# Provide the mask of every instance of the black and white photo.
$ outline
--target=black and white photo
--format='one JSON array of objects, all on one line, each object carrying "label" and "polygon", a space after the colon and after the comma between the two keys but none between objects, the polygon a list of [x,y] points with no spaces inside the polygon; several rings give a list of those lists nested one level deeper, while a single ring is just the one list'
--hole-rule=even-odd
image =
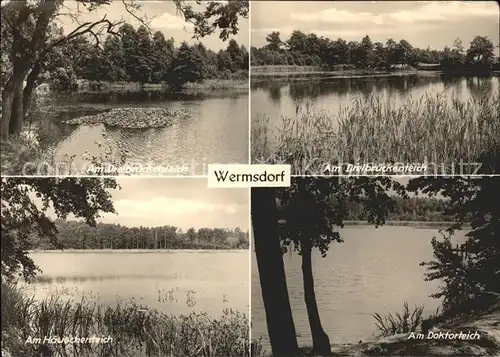
[{"label": "black and white photo", "polygon": [[500,318],[500,291],[499,206],[490,199],[499,195],[500,177],[403,177],[393,178],[382,177],[293,178],[290,188],[252,188],[253,255],[252,260],[252,345],[255,356],[304,356],[424,356],[491,356],[500,354],[499,322]]},{"label": "black and white photo", "polygon": [[2,178],[2,272],[1,306],[2,326],[2,356],[249,356],[249,274],[248,189],[208,189],[203,178]]},{"label": "black and white photo", "polygon": [[345,171],[345,165],[376,163],[428,164],[426,171],[408,170],[398,173],[418,175],[426,173],[455,174],[498,173],[500,169],[484,166],[476,173],[474,163],[489,161],[484,157],[499,156],[500,119],[499,114],[499,5],[493,1],[358,1],[338,2],[316,1],[262,1],[251,4],[251,139],[253,163],[287,163],[292,165],[294,175],[331,173],[328,165],[341,165]]},{"label": "black and white photo", "polygon": [[[165,175],[203,175],[208,163],[248,163],[249,110],[248,89],[249,44],[248,1],[221,2],[108,0],[74,1],[18,1],[2,0],[1,82],[2,106],[1,132],[2,150],[5,154],[2,173],[16,175],[96,175],[90,165],[105,166],[108,175],[134,174]],[[135,166],[136,172],[130,169],[120,172],[114,167]]]}]

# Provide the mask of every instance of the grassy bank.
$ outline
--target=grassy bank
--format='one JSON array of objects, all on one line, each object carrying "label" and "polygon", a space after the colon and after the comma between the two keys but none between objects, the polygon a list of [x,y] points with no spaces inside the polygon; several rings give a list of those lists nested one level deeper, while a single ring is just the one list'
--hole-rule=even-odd
[{"label": "grassy bank", "polygon": [[[22,288],[15,285],[2,283],[1,301],[2,331],[2,351],[8,352],[14,356],[146,356],[249,356],[249,318],[244,314],[226,309],[220,318],[213,318],[203,313],[192,313],[188,315],[173,316],[154,310],[148,310],[133,302],[118,302],[115,307],[104,307],[92,301],[83,299],[79,302],[65,299],[59,294],[54,294],[42,301],[35,300]],[[43,343],[44,336],[65,337],[101,337],[112,336],[112,341],[108,343],[61,343],[51,344]],[[25,343],[30,338],[41,338],[43,342]]]},{"label": "grassy bank", "polygon": [[484,90],[482,94],[472,98],[467,102],[446,98],[443,94],[435,96],[427,96],[419,100],[409,99],[400,106],[396,106],[391,102],[378,95],[355,98],[347,107],[342,107],[334,114],[322,111],[317,111],[308,104],[298,108],[296,116],[280,118],[277,125],[281,129],[275,130],[270,126],[277,122],[260,112],[252,118],[252,155],[254,163],[284,163],[293,165],[292,174],[322,173],[326,164],[351,163],[386,163],[390,162],[415,163],[430,162],[429,168],[433,169],[459,162],[475,163],[482,153],[500,145],[500,121],[497,114],[500,109],[500,100],[497,93]]},{"label": "grassy bank", "polygon": [[[251,66],[251,74],[252,78],[256,77],[281,76],[306,75],[317,74],[342,77],[349,76],[355,77],[360,76],[401,75],[415,74],[428,75],[429,71],[408,70],[392,69],[394,70],[374,69],[357,69],[352,66],[336,66],[333,68],[328,69],[312,66],[279,65],[274,66],[270,65],[266,66]],[[439,72],[433,72],[434,75]]]},{"label": "grassy bank", "polygon": [[[470,333],[478,332],[480,338],[472,340],[425,338],[410,338],[412,333],[429,336],[428,331],[421,330],[429,321],[437,319],[435,314],[424,319],[422,306],[416,306],[412,309],[405,302],[403,310],[399,313],[384,315],[374,314],[375,330],[374,334],[376,338],[370,341],[360,341],[356,343],[337,344],[333,342],[331,351],[333,356],[417,356],[500,356],[500,336],[498,325],[500,318],[500,304],[494,305],[487,310],[475,314],[443,319],[434,325],[429,325],[432,333]],[[272,356],[271,351],[263,350],[256,341],[256,348],[252,350],[252,356]],[[311,346],[301,346],[302,356],[313,356]]]},{"label": "grassy bank", "polygon": [[331,68],[324,68],[316,66],[281,65],[261,65],[257,66],[251,66],[251,73],[252,77],[282,76],[306,74],[324,74],[330,76],[352,76],[354,77],[362,75],[402,75],[417,74],[420,76],[433,76],[441,74],[456,75],[476,75],[481,74],[488,75],[500,73],[500,70],[495,70],[479,71],[475,69],[466,70],[462,69],[439,69],[435,70],[419,69],[411,67],[406,69],[396,68],[387,69],[381,68],[377,69],[361,68],[356,68],[352,65],[336,65]]},{"label": "grassy bank", "polygon": [[321,67],[311,66],[282,65],[264,65],[262,66],[251,66],[251,76],[258,75],[274,75],[294,73],[294,74],[299,73],[312,73],[325,72]]},{"label": "grassy bank", "polygon": [[243,91],[248,91],[249,85],[248,79],[213,79],[211,80],[206,80],[199,83],[186,83],[183,88],[187,91],[191,91],[195,90],[197,91],[210,90],[220,90]]},{"label": "grassy bank", "polygon": [[[115,82],[111,83],[107,82],[93,82],[86,85],[81,85],[77,90],[77,92],[84,93],[112,93],[116,92],[123,93],[134,93],[144,91],[169,91],[169,85],[158,83],[160,84],[141,84],[133,82]],[[182,91],[190,91],[197,90],[201,91],[208,90],[239,90],[244,89],[248,90],[248,78],[246,78],[242,75],[233,78],[217,79],[207,79],[197,83],[186,82],[182,87]]]}]

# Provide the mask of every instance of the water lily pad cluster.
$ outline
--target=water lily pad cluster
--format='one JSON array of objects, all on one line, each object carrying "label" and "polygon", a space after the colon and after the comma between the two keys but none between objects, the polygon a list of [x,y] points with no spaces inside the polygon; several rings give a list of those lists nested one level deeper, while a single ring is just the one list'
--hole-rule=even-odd
[{"label": "water lily pad cluster", "polygon": [[114,108],[114,109],[94,115],[78,117],[64,122],[66,123],[78,125],[82,124],[91,125],[103,124],[107,126],[111,126],[125,128],[146,128],[163,127],[170,124],[174,119],[183,118],[189,115],[189,111],[185,109],[150,108]]}]

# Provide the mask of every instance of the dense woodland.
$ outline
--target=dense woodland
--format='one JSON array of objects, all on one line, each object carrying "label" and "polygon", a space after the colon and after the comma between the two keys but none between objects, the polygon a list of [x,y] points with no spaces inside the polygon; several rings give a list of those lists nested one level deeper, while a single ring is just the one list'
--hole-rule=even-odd
[{"label": "dense woodland", "polygon": [[[405,221],[428,222],[453,222],[453,216],[446,213],[450,208],[449,200],[424,197],[414,197],[404,198],[397,196],[391,198],[392,203],[391,210],[387,212],[385,219],[388,221]],[[344,197],[341,201],[333,199],[330,204],[333,210],[338,211],[341,206],[345,212],[344,221],[369,221],[370,212],[367,208],[366,200],[351,200]],[[281,218],[286,219],[286,213],[283,209]]]},{"label": "dense woodland", "polygon": [[188,82],[198,82],[208,79],[219,79],[244,78],[248,76],[248,51],[243,45],[239,45],[235,39],[229,40],[227,48],[217,53],[205,47],[201,42],[191,45],[183,41],[177,48],[173,38],[166,39],[163,33],[158,31],[151,35],[146,26],[140,26],[137,30],[128,23],[120,27],[117,35],[108,35],[102,46],[93,46],[86,37],[79,37],[58,49],[58,52],[53,54],[48,72],[63,87],[70,87],[76,85],[76,79],[82,79],[90,81],[150,83],[154,84],[165,83],[175,89]]},{"label": "dense woodland", "polygon": [[237,228],[233,230],[217,228],[203,228],[197,229],[191,228],[184,232],[180,228],[168,225],[160,227],[128,227],[117,224],[110,224],[98,223],[94,228],[82,221],[74,221],[56,220],[57,232],[57,245],[45,240],[41,240],[32,235],[32,249],[54,249],[58,248],[69,249],[248,249],[249,244],[248,233]]},{"label": "dense woodland", "polygon": [[[131,82],[143,84],[165,84],[170,88],[176,90],[188,82],[194,83],[209,79],[242,79],[248,77],[249,56],[246,48],[233,39],[229,40],[226,49],[215,52],[205,47],[201,42],[191,45],[185,42],[176,45],[174,38],[167,39],[161,31],[151,34],[145,26],[141,26],[136,29],[129,24],[123,24],[116,34],[109,34],[97,47],[90,37],[80,36],[54,49],[42,64],[42,75],[38,82],[50,82],[55,89],[64,90],[77,89],[77,80],[92,81],[95,87],[100,82],[114,83],[119,82]],[[2,72],[9,71],[9,59],[2,55]],[[2,47],[7,48],[10,44],[8,38],[2,39]],[[2,26],[3,33],[7,28]]]},{"label": "dense woodland", "polygon": [[282,40],[280,32],[272,32],[266,38],[268,43],[261,48],[251,47],[251,66],[277,65],[315,66],[327,69],[347,69],[351,68],[368,69],[387,69],[394,65],[406,65],[415,66],[420,63],[431,64],[440,64],[442,69],[446,70],[485,69],[498,68],[498,58],[496,58],[494,45],[489,38],[482,36],[476,36],[467,49],[461,40],[457,38],[452,45],[441,50],[436,50],[429,47],[425,49],[414,47],[407,41],[403,39],[398,42],[391,38],[385,43],[375,42],[367,35],[359,41],[347,41],[341,38],[334,40],[311,33],[307,34],[296,29],[287,40]]},{"label": "dense woodland", "polygon": [[[450,208],[449,200],[446,200],[433,198],[413,197],[405,199],[400,197],[393,197],[394,207],[392,211],[388,212],[385,220],[392,221],[410,221],[433,222],[449,222],[453,221],[453,216],[446,214],[446,210]],[[347,202],[347,215],[346,220],[359,221],[368,221],[368,213],[362,203],[351,201]]]},{"label": "dense woodland", "polygon": [[[98,223],[96,227],[92,227],[83,222],[75,221],[56,220],[58,246],[45,240],[39,240],[33,235],[31,241],[34,249],[53,249],[57,248],[72,249],[247,249],[249,245],[248,233],[239,229],[203,228],[197,229],[191,228],[184,232],[180,228],[168,225],[160,227],[128,227],[117,224],[110,224]],[[447,222],[453,221],[453,216],[445,215],[445,210],[449,208],[449,201],[441,199],[413,197],[405,199],[397,196],[393,198],[394,204],[392,211],[387,214],[386,220],[391,221]],[[346,209],[345,221],[369,221],[369,212],[366,208],[366,203],[347,200],[341,203],[334,201],[330,202],[333,207],[342,204]]]}]

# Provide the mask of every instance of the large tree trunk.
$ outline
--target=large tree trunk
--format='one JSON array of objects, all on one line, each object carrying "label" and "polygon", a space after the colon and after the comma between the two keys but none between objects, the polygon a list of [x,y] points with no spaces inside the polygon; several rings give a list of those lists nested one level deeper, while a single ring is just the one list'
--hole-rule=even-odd
[{"label": "large tree trunk", "polygon": [[300,356],[287,288],[285,272],[278,232],[277,211],[274,188],[251,188],[251,205],[252,221],[256,255],[269,336],[271,344],[273,356],[280,357],[289,357]]},{"label": "large tree trunk", "polygon": [[303,282],[305,299],[313,343],[313,353],[317,355],[326,356],[331,356],[331,347],[329,338],[323,329],[321,323],[317,304],[315,294],[312,267],[312,244],[306,240],[301,245],[302,264]]},{"label": "large tree trunk", "polygon": [[23,103],[24,102],[23,97],[23,89],[21,84],[16,88],[13,103],[10,121],[9,126],[9,134],[15,137],[19,137],[20,136],[25,114]]},{"label": "large tree trunk", "polygon": [[32,96],[36,81],[41,71],[41,64],[40,59],[34,66],[31,70],[26,80],[26,85],[23,91],[23,99],[24,117],[25,117],[31,103]]},{"label": "large tree trunk", "polygon": [[25,64],[20,65],[14,65],[13,71],[14,72],[9,79],[3,90],[2,97],[2,114],[1,131],[0,135],[2,140],[8,140],[9,135],[20,135],[20,129],[24,116],[23,93],[23,82],[30,68]]},{"label": "large tree trunk", "polygon": [[13,83],[8,82],[3,91],[2,96],[2,108],[1,137],[2,141],[6,141],[9,137],[10,123],[15,95],[15,88]]}]

